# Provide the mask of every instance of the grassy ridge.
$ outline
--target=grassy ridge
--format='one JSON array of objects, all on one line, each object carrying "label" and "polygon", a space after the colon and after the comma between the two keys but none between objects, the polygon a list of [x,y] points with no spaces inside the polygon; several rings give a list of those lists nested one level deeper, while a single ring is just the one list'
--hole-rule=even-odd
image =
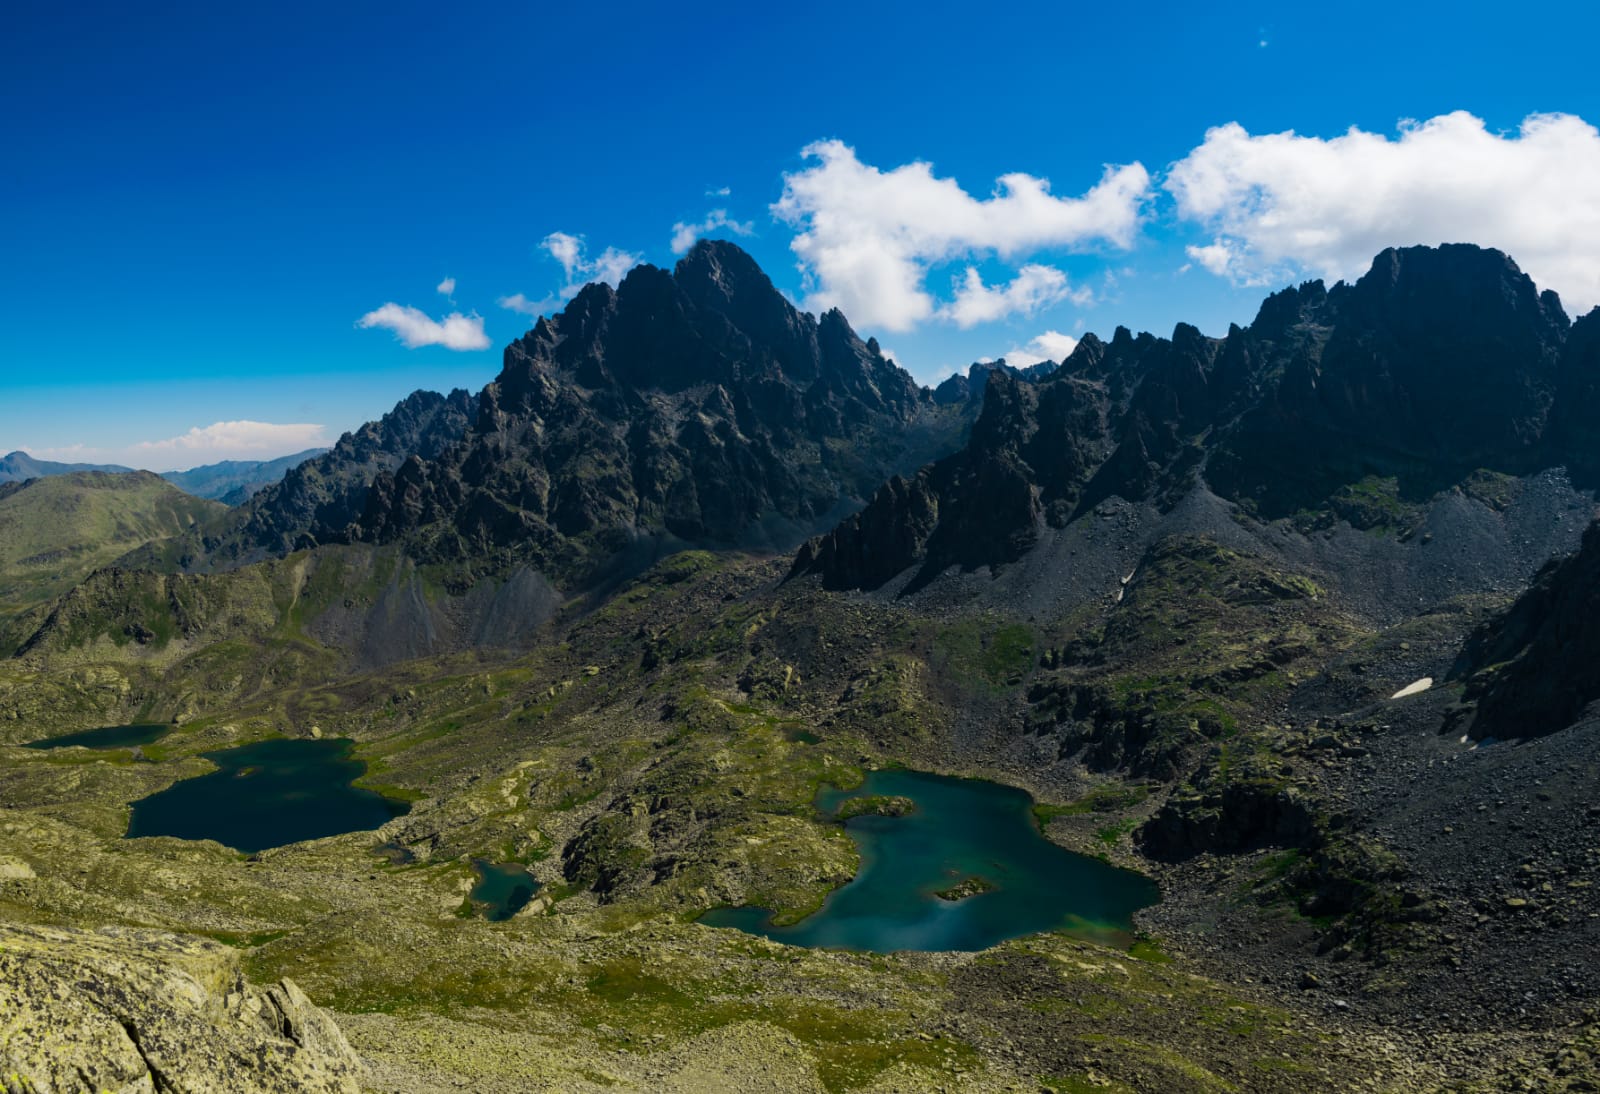
[{"label": "grassy ridge", "polygon": [[176,535],[227,510],[218,503],[189,496],[155,475],[144,472],[121,474],[83,472],[29,481],[0,490],[0,647],[6,646],[18,617],[75,586],[94,570],[151,541]]}]

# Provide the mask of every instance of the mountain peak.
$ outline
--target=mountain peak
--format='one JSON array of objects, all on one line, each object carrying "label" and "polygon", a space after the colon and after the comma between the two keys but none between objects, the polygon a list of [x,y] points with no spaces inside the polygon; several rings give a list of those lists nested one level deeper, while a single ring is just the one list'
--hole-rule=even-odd
[{"label": "mountain peak", "polygon": [[675,266],[673,276],[680,286],[691,294],[698,285],[714,286],[730,297],[744,291],[752,290],[777,292],[767,275],[750,255],[731,241],[714,239],[700,239]]},{"label": "mountain peak", "polygon": [[1541,325],[1552,325],[1564,330],[1570,323],[1554,292],[1542,292],[1510,256],[1498,249],[1463,243],[1447,243],[1436,246],[1388,247],[1375,257],[1368,271],[1351,288],[1351,296],[1369,306],[1415,313],[1432,318],[1447,309],[1455,321],[1496,321],[1516,312]]}]

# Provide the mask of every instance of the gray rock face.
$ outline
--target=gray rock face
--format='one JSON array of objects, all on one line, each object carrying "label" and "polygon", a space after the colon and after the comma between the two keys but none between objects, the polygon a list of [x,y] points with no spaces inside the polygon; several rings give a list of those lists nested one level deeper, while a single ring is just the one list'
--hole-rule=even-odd
[{"label": "gray rock face", "polygon": [[171,1091],[283,1092],[296,1091],[354,1094],[360,1090],[361,1063],[334,1022],[287,979],[263,991],[245,981],[235,952],[217,943],[154,931],[108,928],[93,932],[7,924],[0,927],[0,1089],[4,1094],[157,1093]]},{"label": "gray rock face", "polygon": [[[1508,256],[1466,244],[1385,250],[1361,280],[1327,289],[1317,280],[1269,296],[1253,323],[1214,340],[1180,323],[1169,340],[1119,329],[1109,343],[1087,335],[1058,370],[1028,385],[1002,370],[990,371],[981,415],[965,448],[880,491],[867,508],[801,549],[793,572],[818,573],[829,588],[876,588],[915,565],[914,591],[954,563],[967,570],[1016,562],[1050,528],[1062,528],[1112,496],[1169,510],[1198,484],[1266,521],[1329,508],[1339,492],[1369,479],[1394,480],[1400,498],[1419,503],[1481,469],[1519,477],[1565,464],[1584,486],[1595,476],[1593,408],[1600,404],[1600,316],[1571,326],[1554,293],[1542,293]],[[961,385],[949,385],[943,398],[963,398]]]},{"label": "gray rock face", "polygon": [[1579,552],[1545,566],[1528,589],[1509,609],[1471,635],[1452,671],[1452,678],[1466,680],[1465,699],[1476,707],[1457,713],[1472,737],[1529,738],[1560,731],[1596,711],[1592,706],[1600,695],[1600,545],[1600,524],[1590,525]]},{"label": "gray rock face", "polygon": [[251,496],[225,524],[184,545],[178,564],[185,571],[228,569],[318,544],[348,542],[351,526],[362,514],[374,476],[397,469],[407,457],[433,458],[458,439],[469,429],[472,399],[466,391],[456,390],[447,395],[426,391],[414,391],[380,419],[343,435],[332,449],[291,467],[276,483]]},{"label": "gray rock face", "polygon": [[398,543],[421,561],[486,560],[492,569],[529,564],[563,587],[586,587],[642,541],[663,539],[696,546],[791,547],[840,516],[889,477],[955,446],[964,418],[955,408],[940,407],[871,340],[862,341],[837,310],[815,319],[791,306],[750,257],[730,243],[702,241],[671,272],[648,265],[635,268],[615,290],[603,284],[588,285],[566,308],[506,348],[501,375],[482,392],[473,430],[435,458],[421,452],[374,480],[360,523],[359,538],[382,544]]}]

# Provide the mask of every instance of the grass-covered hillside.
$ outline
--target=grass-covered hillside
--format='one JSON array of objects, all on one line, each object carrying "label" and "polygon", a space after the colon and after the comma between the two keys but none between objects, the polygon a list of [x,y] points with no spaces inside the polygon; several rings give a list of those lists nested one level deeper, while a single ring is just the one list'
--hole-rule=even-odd
[{"label": "grass-covered hillside", "polygon": [[96,569],[151,541],[177,534],[226,510],[221,504],[190,496],[148,471],[123,474],[80,472],[0,485],[0,646],[6,644],[16,616],[70,589]]}]

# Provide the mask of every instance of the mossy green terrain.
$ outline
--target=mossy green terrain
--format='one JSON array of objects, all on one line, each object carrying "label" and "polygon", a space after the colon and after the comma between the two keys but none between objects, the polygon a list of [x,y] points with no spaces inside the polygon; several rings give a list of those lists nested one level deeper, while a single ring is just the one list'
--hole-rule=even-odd
[{"label": "mossy green terrain", "polygon": [[[782,585],[783,562],[703,553],[672,555],[602,604],[569,603],[526,652],[460,652],[363,669],[324,627],[329,613],[384,595],[403,563],[366,548],[324,548],[226,574],[180,577],[107,571],[64,597],[29,652],[0,666],[0,916],[43,925],[148,927],[207,937],[238,950],[253,982],[290,978],[331,1013],[369,1065],[372,1090],[424,1090],[463,1084],[477,1090],[1431,1090],[1520,1065],[1528,1044],[1485,1038],[1476,1063],[1447,1059],[1425,1032],[1385,1031],[1196,961],[1173,939],[1143,937],[1129,952],[1053,932],[972,954],[867,954],[799,949],[694,922],[713,906],[756,904],[791,922],[812,911],[858,867],[854,842],[812,804],[821,785],[855,786],[870,767],[894,764],[1004,779],[1033,788],[1045,832],[1069,845],[1148,869],[1134,836],[1173,802],[1290,786],[1308,742],[1260,713],[1334,654],[1359,648],[1361,628],[1324,604],[1316,582],[1193,537],[1155,548],[1118,602],[1054,625],[997,615],[951,627],[909,606],[825,593],[806,581]],[[212,769],[201,753],[275,736],[349,736],[369,768],[362,782],[413,804],[384,827],[246,855],[212,842],[124,838],[130,802]],[[973,709],[1027,724],[1072,756],[1077,776],[1063,782],[949,747]],[[178,722],[172,734],[139,751],[23,750],[25,740],[137,717]],[[513,919],[491,924],[472,908],[473,859],[524,863],[541,888]],[[1248,882],[1246,900],[1262,900],[1340,862],[1346,842],[1298,843]],[[1315,827],[1322,809],[1308,791],[1304,808]],[[129,640],[130,620],[152,636]]]},{"label": "mossy green terrain", "polygon": [[79,583],[93,571],[152,541],[174,536],[228,512],[224,505],[190,496],[155,475],[144,472],[127,473],[79,472],[0,486],[0,655],[9,655],[44,618],[44,606]]}]

